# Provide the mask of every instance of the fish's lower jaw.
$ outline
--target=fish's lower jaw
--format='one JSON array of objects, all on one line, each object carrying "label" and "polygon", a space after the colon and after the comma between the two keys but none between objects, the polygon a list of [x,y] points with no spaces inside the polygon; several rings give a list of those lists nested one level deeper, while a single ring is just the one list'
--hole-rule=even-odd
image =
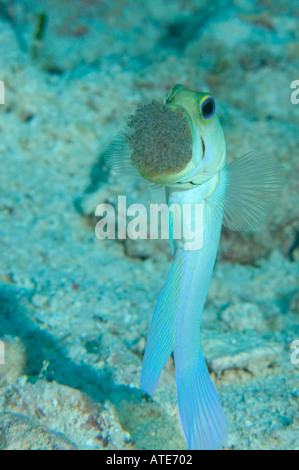
[{"label": "fish's lower jaw", "polygon": [[172,186],[176,184],[179,175],[169,174],[149,175],[142,171],[140,171],[140,175],[145,179],[153,183],[160,185],[168,186]]},{"label": "fish's lower jaw", "polygon": [[175,198],[177,197],[179,203],[193,203],[195,199],[199,203],[213,197],[214,193],[216,193],[220,183],[221,178],[220,172],[214,175],[204,177],[198,178],[200,179],[195,178],[191,181],[179,182],[175,184],[171,185],[167,191],[168,200],[171,196],[171,202],[176,204]]},{"label": "fish's lower jaw", "polygon": [[[176,173],[165,173],[159,174],[147,173],[144,169],[140,168],[137,168],[138,171],[143,178],[153,183],[166,186],[181,187],[182,187],[183,190],[183,186],[180,182],[185,176],[188,171],[189,165],[187,165],[187,167],[181,171]],[[187,187],[188,189],[188,185],[184,185]]]}]

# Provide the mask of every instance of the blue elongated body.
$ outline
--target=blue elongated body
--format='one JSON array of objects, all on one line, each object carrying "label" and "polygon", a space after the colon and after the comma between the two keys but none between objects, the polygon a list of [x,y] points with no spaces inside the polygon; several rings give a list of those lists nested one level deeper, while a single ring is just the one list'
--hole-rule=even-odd
[{"label": "blue elongated body", "polygon": [[[215,112],[215,103],[210,94],[191,91],[177,84],[166,97],[163,105],[152,104],[139,108],[124,131],[115,138],[107,157],[113,168],[131,173],[133,167],[146,179],[152,182],[165,185],[169,207],[178,206],[183,214],[184,205],[201,205],[203,212],[202,227],[198,226],[198,218],[192,216],[182,237],[174,238],[174,213],[170,219],[170,243],[174,258],[168,277],[157,302],[146,344],[141,377],[141,386],[148,394],[155,391],[164,364],[174,352],[179,409],[182,425],[189,449],[220,449],[225,445],[227,438],[227,422],[206,366],[201,346],[200,335],[201,320],[217,254],[222,224],[233,230],[252,230],[267,216],[279,192],[281,171],[274,158],[262,153],[249,153],[225,166],[226,146],[222,128]],[[202,229],[202,245],[190,245],[190,234]]]},{"label": "blue elongated body", "polygon": [[[185,204],[203,204],[203,246],[197,250],[190,250],[185,240],[174,241],[174,262],[163,290],[157,303],[148,338],[143,364],[141,383],[143,389],[151,393],[155,389],[163,366],[172,352],[174,352],[179,408],[182,425],[188,444],[189,449],[218,449],[225,445],[227,436],[227,423],[213,384],[209,376],[202,352],[200,336],[201,320],[218,250],[222,223],[222,217],[219,209],[224,191],[224,179],[213,182],[212,186],[217,185],[211,196],[211,182],[201,185],[196,188],[185,191],[169,188],[167,192],[169,206],[173,203],[180,204],[181,208]],[[217,199],[219,203],[216,210]]]},{"label": "blue elongated body", "polygon": [[[226,444],[227,436],[227,422],[221,407],[216,391],[208,373],[201,346],[200,333],[201,320],[217,254],[221,229],[221,221],[206,201],[202,201],[204,208],[203,247],[199,250],[185,252],[184,278],[177,318],[174,354],[179,407],[182,426],[190,449],[218,449]],[[211,216],[218,223],[210,224]]]}]

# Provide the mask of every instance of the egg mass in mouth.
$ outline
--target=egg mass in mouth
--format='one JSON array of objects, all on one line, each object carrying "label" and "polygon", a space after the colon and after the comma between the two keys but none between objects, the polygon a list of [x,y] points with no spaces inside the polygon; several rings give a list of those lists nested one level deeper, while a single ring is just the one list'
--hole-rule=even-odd
[{"label": "egg mass in mouth", "polygon": [[127,124],[129,131],[126,136],[126,140],[131,150],[131,162],[137,169],[141,175],[150,180],[155,181],[162,175],[172,175],[184,170],[192,157],[192,137],[190,128],[186,114],[182,108],[173,108],[154,101],[152,103],[138,106],[135,114],[130,117]]}]

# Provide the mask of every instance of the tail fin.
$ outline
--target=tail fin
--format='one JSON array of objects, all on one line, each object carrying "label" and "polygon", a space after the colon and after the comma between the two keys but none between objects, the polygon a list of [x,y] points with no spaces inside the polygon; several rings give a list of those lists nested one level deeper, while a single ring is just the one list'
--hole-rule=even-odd
[{"label": "tail fin", "polygon": [[183,279],[185,259],[185,255],[182,250],[178,250],[166,282],[158,299],[154,314],[152,320],[147,340],[143,363],[141,378],[141,388],[148,393],[152,393],[156,387],[163,367],[174,349],[175,343],[175,333],[176,319],[180,298]]},{"label": "tail fin", "polygon": [[[181,373],[177,365],[180,361],[176,361],[176,371],[178,394],[179,408],[182,426],[188,444],[188,448],[194,450],[215,450],[220,449],[226,445],[228,425],[227,420],[223,411],[215,389],[208,372],[202,352],[201,352],[196,363],[194,365],[193,370],[188,373],[185,371]],[[175,359],[179,353],[179,350],[175,352]]]}]

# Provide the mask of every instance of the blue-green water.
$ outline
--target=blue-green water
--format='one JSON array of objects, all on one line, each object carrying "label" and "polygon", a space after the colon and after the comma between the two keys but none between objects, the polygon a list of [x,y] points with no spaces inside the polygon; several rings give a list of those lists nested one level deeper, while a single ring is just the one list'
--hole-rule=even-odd
[{"label": "blue-green water", "polygon": [[0,5],[0,76],[5,103],[0,105],[0,191],[0,340],[5,350],[5,364],[0,364],[0,449],[74,448],[85,449],[186,449],[179,419],[173,359],[167,363],[156,392],[150,397],[141,391],[139,382],[146,337],[155,304],[172,262],[168,240],[98,240],[95,235],[95,208],[102,203],[117,205],[118,195],[126,195],[128,204],[164,202],[164,191],[109,171],[103,157],[115,134],[140,103],[160,101],[177,82],[197,91],[208,91],[213,95],[226,138],[228,162],[251,151],[273,154],[281,166],[284,179],[279,197],[266,222],[253,233],[234,233],[223,229],[215,271],[210,287],[203,320],[202,336],[205,358],[230,425],[227,448],[232,449],[299,449],[297,342],[299,314],[298,237],[299,228],[298,185],[299,106],[296,102],[299,76],[298,2],[231,1],[114,1],[15,1],[1,0]]}]

